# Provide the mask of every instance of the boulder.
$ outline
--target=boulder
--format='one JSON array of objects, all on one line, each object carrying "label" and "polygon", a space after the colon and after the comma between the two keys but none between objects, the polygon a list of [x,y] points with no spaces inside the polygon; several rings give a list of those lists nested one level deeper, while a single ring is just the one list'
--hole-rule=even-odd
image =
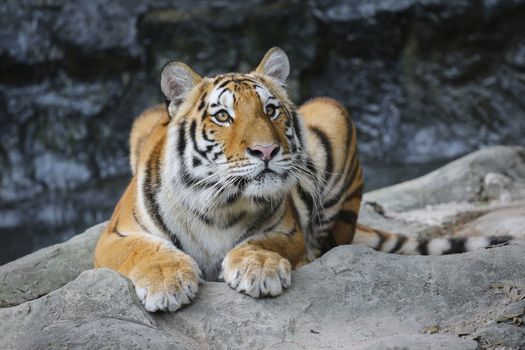
[{"label": "boulder", "polygon": [[93,252],[97,240],[106,223],[101,223],[89,229],[66,242],[48,247],[4,265],[0,269],[0,308],[13,305],[17,305],[43,296],[61,287],[74,279],[83,271],[93,268]]},{"label": "boulder", "polygon": [[238,293],[222,283],[204,283],[192,305],[173,313],[148,314],[141,306],[129,281],[113,271],[102,269],[85,271],[71,283],[41,298],[13,307],[0,309],[0,332],[4,349],[65,348],[101,348],[252,349],[380,349],[398,346],[404,349],[477,349],[479,344],[498,344],[518,349],[525,347],[525,335],[517,320],[522,318],[525,306],[525,273],[524,246],[510,246],[459,255],[440,257],[408,257],[379,253],[362,246],[341,246],[294,273],[292,287],[277,298],[255,299]]}]

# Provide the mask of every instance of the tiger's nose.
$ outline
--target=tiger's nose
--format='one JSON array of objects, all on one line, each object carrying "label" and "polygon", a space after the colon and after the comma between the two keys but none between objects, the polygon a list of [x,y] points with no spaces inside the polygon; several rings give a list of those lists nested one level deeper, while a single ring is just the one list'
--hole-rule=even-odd
[{"label": "tiger's nose", "polygon": [[264,161],[268,161],[272,159],[272,158],[276,156],[280,149],[280,146],[277,144],[273,144],[271,145],[256,145],[252,147],[248,147],[247,150],[248,154],[249,154],[258,158],[262,159]]}]

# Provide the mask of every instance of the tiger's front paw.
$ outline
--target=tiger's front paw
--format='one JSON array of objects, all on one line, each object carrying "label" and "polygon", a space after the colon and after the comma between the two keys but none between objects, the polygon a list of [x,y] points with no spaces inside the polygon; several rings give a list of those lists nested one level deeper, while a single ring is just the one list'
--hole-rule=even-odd
[{"label": "tiger's front paw", "polygon": [[158,311],[176,311],[184,305],[189,304],[196,295],[198,288],[201,273],[198,266],[194,260],[187,255],[179,254],[178,255],[161,258],[156,258],[138,265],[134,267],[130,275],[130,278],[134,284],[137,295],[147,311],[153,312]]},{"label": "tiger's front paw", "polygon": [[289,261],[277,253],[264,250],[257,250],[246,248],[238,248],[229,252],[223,260],[221,274],[225,281],[231,288],[256,298],[266,296],[276,296],[282,293],[284,289],[290,286],[291,282],[291,265]]}]

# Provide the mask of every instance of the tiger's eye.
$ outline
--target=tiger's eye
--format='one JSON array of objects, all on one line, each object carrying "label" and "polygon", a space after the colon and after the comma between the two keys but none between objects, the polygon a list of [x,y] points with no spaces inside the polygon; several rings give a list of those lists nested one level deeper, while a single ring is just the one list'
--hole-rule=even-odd
[{"label": "tiger's eye", "polygon": [[230,116],[227,111],[223,110],[221,110],[214,114],[214,118],[219,122],[221,123],[225,123],[229,121],[230,120]]},{"label": "tiger's eye", "polygon": [[276,107],[272,105],[268,105],[267,107],[266,105],[266,114],[269,116],[273,116],[276,110]]}]

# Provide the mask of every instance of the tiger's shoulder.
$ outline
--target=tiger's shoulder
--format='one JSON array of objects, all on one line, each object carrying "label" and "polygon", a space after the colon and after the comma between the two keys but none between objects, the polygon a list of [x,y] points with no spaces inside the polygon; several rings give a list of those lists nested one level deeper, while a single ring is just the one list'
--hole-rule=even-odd
[{"label": "tiger's shoulder", "polygon": [[135,175],[140,162],[145,158],[144,154],[149,152],[143,152],[151,147],[152,141],[157,140],[164,135],[169,121],[169,115],[166,105],[160,104],[144,110],[135,120],[132,127],[129,140],[130,148],[130,164],[133,176]]}]

